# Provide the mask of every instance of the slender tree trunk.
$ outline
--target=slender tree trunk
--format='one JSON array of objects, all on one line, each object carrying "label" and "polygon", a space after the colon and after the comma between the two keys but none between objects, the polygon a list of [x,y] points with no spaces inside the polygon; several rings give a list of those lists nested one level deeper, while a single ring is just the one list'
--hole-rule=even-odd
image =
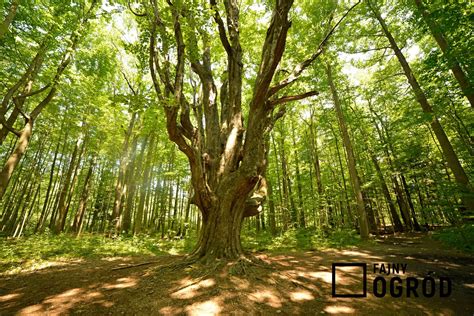
[{"label": "slender tree trunk", "polygon": [[46,213],[47,207],[49,200],[54,178],[54,172],[56,164],[57,156],[59,151],[59,147],[61,142],[61,138],[59,138],[56,147],[51,167],[48,185],[45,196],[42,210],[39,219],[35,228],[35,233],[42,230],[42,228],[46,219]]},{"label": "slender tree trunk", "polygon": [[[141,152],[141,156],[136,160],[136,151],[138,140],[136,137],[132,143],[132,147],[131,151],[130,156],[131,161],[127,167],[126,178],[126,202],[124,210],[122,223],[121,230],[128,234],[132,224],[132,219],[136,188],[136,182],[135,177],[139,177],[140,173],[140,164],[142,159],[143,153],[143,148]],[[138,161],[138,166],[135,165]]]},{"label": "slender tree trunk", "polygon": [[148,146],[146,146],[147,150],[146,160],[145,162],[144,171],[143,182],[140,188],[140,195],[138,207],[135,215],[134,222],[134,226],[133,233],[138,234],[141,232],[143,221],[147,190],[150,185],[150,175],[152,167],[151,165],[153,157],[155,140],[155,135],[154,133],[150,136],[150,140]]},{"label": "slender tree trunk", "polygon": [[298,204],[298,212],[299,226],[303,228],[306,226],[305,213],[302,192],[302,186],[300,170],[299,163],[299,159],[298,157],[299,153],[297,149],[295,133],[294,132],[294,127],[292,127],[292,134],[294,150],[295,160],[295,164],[296,180],[297,184]]},{"label": "slender tree trunk", "polygon": [[426,7],[423,5],[422,0],[414,0],[415,3],[430,31],[444,55],[447,60],[449,66],[454,76],[458,82],[464,94],[470,103],[471,107],[474,107],[474,90],[470,81],[468,77],[464,72],[459,62],[456,57],[451,51],[451,47],[448,43],[442,31],[442,29],[432,18]]},{"label": "slender tree trunk", "polygon": [[411,197],[406,180],[403,174],[401,174],[402,186],[403,184],[404,189],[411,212],[413,221],[413,226],[416,231],[421,231],[421,228],[416,217],[416,213],[415,210]]},{"label": "slender tree trunk", "polygon": [[75,233],[77,237],[81,232],[83,224],[84,215],[86,211],[87,203],[92,182],[92,174],[94,167],[94,163],[95,165],[94,159],[91,159],[89,168],[84,181],[84,185],[79,203],[77,211],[75,215],[73,224],[72,229]]},{"label": "slender tree trunk", "polygon": [[291,226],[296,228],[298,225],[298,215],[297,210],[295,206],[291,188],[291,182],[288,171],[288,167],[285,149],[284,138],[284,134],[280,134],[280,154],[282,174],[283,196],[286,208],[289,212],[291,220]]},{"label": "slender tree trunk", "polygon": [[405,57],[401,51],[383,19],[377,9],[370,5],[374,15],[381,25],[382,29],[389,41],[392,49],[401,65],[410,85],[412,88],[418,102],[424,112],[433,116],[430,125],[441,147],[444,156],[450,169],[453,173],[455,179],[461,190],[463,208],[462,213],[464,218],[468,219],[471,213],[474,212],[474,196],[469,179],[456,154],[444,130],[434,112],[432,107],[428,101],[426,96],[413,73]]},{"label": "slender tree trunk", "polygon": [[347,129],[338,94],[332,78],[331,66],[327,63],[327,74],[330,87],[332,94],[337,116],[348,160],[348,164],[350,176],[351,179],[358,208],[359,218],[359,226],[361,238],[366,240],[369,236],[369,227],[367,219],[367,213],[363,198],[360,181],[357,171],[354,153]]},{"label": "slender tree trunk", "polygon": [[311,112],[310,123],[310,133],[312,149],[312,155],[315,172],[316,178],[316,183],[318,195],[318,199],[319,209],[320,213],[324,212],[324,188],[322,183],[321,170],[319,159],[319,153],[317,141],[317,133],[314,132],[313,123],[313,116]]},{"label": "slender tree trunk", "polygon": [[345,200],[350,221],[350,222],[352,226],[356,225],[355,221],[354,221],[351,208],[351,204],[349,199],[347,185],[346,178],[343,166],[341,154],[340,152],[338,139],[337,135],[331,125],[331,130],[333,134],[335,142],[336,155],[337,157],[340,170],[340,172],[342,179],[343,188]]},{"label": "slender tree trunk", "polygon": [[73,174],[76,165],[76,161],[81,144],[82,140],[83,139],[79,138],[76,143],[72,154],[66,174],[65,173],[64,183],[60,192],[59,193],[59,200],[57,208],[57,213],[58,215],[54,227],[53,231],[57,234],[61,233],[64,229],[66,221],[67,215],[67,207],[66,203]]},{"label": "slender tree trunk", "polygon": [[268,202],[268,210],[269,210],[268,214],[268,218],[270,230],[270,233],[274,236],[275,236],[277,231],[276,227],[275,212],[275,207],[273,190],[271,182],[268,178],[267,180],[268,192],[269,201]]},{"label": "slender tree trunk", "polygon": [[403,227],[399,217],[396,211],[394,204],[387,186],[382,172],[379,164],[375,156],[371,151],[371,160],[372,160],[375,167],[376,171],[382,190],[384,196],[388,204],[390,213],[394,227],[395,231],[402,231]]},{"label": "slender tree trunk", "polygon": [[115,195],[112,216],[110,222],[112,227],[114,227],[115,233],[118,233],[121,226],[120,219],[121,212],[122,206],[122,201],[124,193],[125,178],[126,170],[128,162],[130,137],[131,137],[133,131],[134,125],[139,115],[135,112],[133,114],[126,132],[122,150],[118,176],[115,188]]}]

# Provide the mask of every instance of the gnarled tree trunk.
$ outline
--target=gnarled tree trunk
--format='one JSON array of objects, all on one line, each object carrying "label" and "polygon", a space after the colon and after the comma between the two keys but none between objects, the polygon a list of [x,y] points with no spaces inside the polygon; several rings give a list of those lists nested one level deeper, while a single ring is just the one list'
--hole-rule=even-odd
[{"label": "gnarled tree trunk", "polygon": [[[187,157],[191,171],[191,183],[193,187],[191,202],[197,206],[202,214],[202,226],[199,241],[193,253],[194,257],[207,261],[216,258],[234,259],[243,254],[240,238],[241,223],[245,217],[258,215],[267,193],[265,177],[266,166],[266,140],[276,121],[285,114],[285,103],[315,95],[314,91],[292,96],[284,96],[278,92],[297,80],[302,72],[319,56],[332,30],[319,46],[317,52],[298,65],[288,77],[271,86],[275,73],[285,49],[287,33],[291,24],[287,16],[294,0],[276,0],[275,5],[262,49],[262,54],[249,105],[247,124],[244,124],[242,101],[243,52],[240,43],[239,22],[240,16],[239,3],[235,0],[223,0],[225,15],[223,20],[217,0],[209,0],[210,7],[217,29],[220,41],[227,57],[227,71],[219,80],[222,84],[218,94],[212,67],[210,39],[212,35],[208,31],[195,27],[195,23],[189,23],[193,39],[185,42],[181,26],[181,19],[194,19],[194,10],[185,10],[178,4],[168,3],[172,16],[172,24],[162,17],[162,5],[152,0],[150,21],[150,51],[149,66],[155,90],[159,100],[164,106],[169,137]],[[186,61],[201,80],[199,99],[191,104],[183,93]],[[158,42],[173,37],[175,42],[173,46],[157,45]],[[193,51],[185,55],[186,44]],[[193,125],[192,114],[197,124]]]}]

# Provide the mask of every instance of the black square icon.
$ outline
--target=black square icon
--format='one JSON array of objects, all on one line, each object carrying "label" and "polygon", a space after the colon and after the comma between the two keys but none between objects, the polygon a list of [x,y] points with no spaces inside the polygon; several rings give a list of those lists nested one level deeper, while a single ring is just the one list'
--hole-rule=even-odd
[{"label": "black square icon", "polygon": [[[365,263],[332,263],[332,297],[343,297],[350,298],[367,297],[367,268]],[[363,291],[362,293],[342,294],[337,294],[336,291],[336,267],[361,267],[363,272]]]}]

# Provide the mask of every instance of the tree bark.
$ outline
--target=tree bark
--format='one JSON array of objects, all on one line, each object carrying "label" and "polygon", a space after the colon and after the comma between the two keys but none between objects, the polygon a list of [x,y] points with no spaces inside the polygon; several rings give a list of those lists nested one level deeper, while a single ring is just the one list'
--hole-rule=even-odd
[{"label": "tree bark", "polygon": [[358,175],[354,153],[342,110],[340,101],[332,76],[331,66],[327,64],[326,72],[327,74],[329,84],[333,99],[338,121],[342,136],[345,150],[347,155],[348,161],[349,172],[355,195],[359,214],[359,223],[360,235],[362,239],[369,239],[369,228],[366,209],[361,188],[360,179]]},{"label": "tree bark", "polygon": [[456,154],[443,128],[435,114],[431,105],[428,101],[426,96],[413,73],[405,57],[398,46],[394,38],[390,32],[384,20],[377,9],[369,1],[369,5],[375,17],[378,21],[394,52],[399,62],[416,97],[417,102],[419,103],[424,113],[431,115],[432,119],[430,125],[441,147],[445,159],[455,178],[455,179],[461,190],[461,198],[463,207],[461,209],[464,219],[468,219],[474,211],[474,194],[469,179]]},{"label": "tree bark", "polygon": [[154,147],[156,135],[153,133],[150,137],[149,143],[147,147],[147,152],[145,164],[144,169],[143,182],[140,188],[140,195],[138,207],[135,215],[133,231],[134,234],[139,234],[142,228],[143,220],[146,198],[147,189],[149,188],[150,184],[150,175],[152,167],[151,165],[155,146]]},{"label": "tree bark", "polygon": [[399,217],[396,211],[393,200],[392,199],[386,183],[382,172],[380,166],[374,153],[371,152],[370,155],[371,155],[371,159],[373,163],[376,170],[377,176],[379,179],[383,194],[388,204],[395,231],[399,232],[403,230],[403,227]]},{"label": "tree bark", "polygon": [[115,188],[115,195],[112,216],[110,220],[110,224],[114,229],[115,233],[118,233],[121,227],[120,218],[122,206],[122,201],[124,194],[125,177],[126,173],[127,165],[129,161],[129,150],[130,138],[132,134],[135,123],[138,117],[137,112],[134,112],[131,119],[127,130],[125,134],[124,142],[122,148],[121,157],[118,176]]},{"label": "tree bark", "polygon": [[67,214],[67,201],[69,190],[71,183],[74,170],[75,170],[76,162],[80,148],[82,141],[80,137],[76,143],[69,163],[67,171],[65,175],[64,183],[60,192],[59,193],[59,200],[57,210],[58,215],[53,229],[54,233],[58,234],[62,232],[64,228],[66,222]]},{"label": "tree bark", "polygon": [[14,171],[25,152],[28,146],[32,133],[33,124],[33,120],[29,119],[21,132],[16,146],[13,152],[8,159],[0,173],[0,200],[1,200],[6,190],[11,177]]},{"label": "tree bark", "polygon": [[73,224],[72,229],[75,232],[76,236],[80,235],[83,226],[83,222],[84,216],[86,211],[87,203],[92,182],[92,174],[95,164],[94,159],[91,159],[89,168],[84,181],[84,185],[79,203],[77,211],[75,215]]}]

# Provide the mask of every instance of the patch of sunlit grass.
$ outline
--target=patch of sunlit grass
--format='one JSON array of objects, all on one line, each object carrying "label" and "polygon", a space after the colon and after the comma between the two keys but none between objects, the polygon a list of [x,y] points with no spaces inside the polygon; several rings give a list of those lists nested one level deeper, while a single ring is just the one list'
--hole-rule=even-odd
[{"label": "patch of sunlit grass", "polygon": [[58,236],[46,233],[41,235],[31,235],[31,236],[8,240],[0,238],[0,274],[5,273],[12,274],[16,273],[41,269],[51,266],[66,264],[77,261],[78,259],[93,258],[107,258],[131,256],[147,256],[167,254],[180,254],[188,251],[195,241],[189,239],[167,240],[163,240],[158,237],[154,237],[143,235],[134,237],[120,236],[114,239],[99,235],[86,234],[78,238],[65,234]]},{"label": "patch of sunlit grass", "polygon": [[308,228],[304,229],[291,229],[275,237],[266,231],[259,234],[253,234],[251,233],[243,234],[242,241],[245,248],[255,251],[261,251],[268,250],[277,252],[282,251],[289,251],[312,250],[327,248],[340,248],[357,245],[362,242],[356,231],[348,229],[337,229],[329,233],[325,234],[314,228]]}]

